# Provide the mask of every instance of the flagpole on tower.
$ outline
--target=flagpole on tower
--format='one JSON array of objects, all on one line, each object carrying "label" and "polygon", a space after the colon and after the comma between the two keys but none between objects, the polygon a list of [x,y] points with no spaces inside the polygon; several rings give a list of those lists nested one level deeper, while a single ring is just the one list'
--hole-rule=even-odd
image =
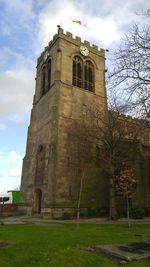
[{"label": "flagpole on tower", "polygon": [[72,21],[72,17],[70,17],[69,30],[71,32]]}]

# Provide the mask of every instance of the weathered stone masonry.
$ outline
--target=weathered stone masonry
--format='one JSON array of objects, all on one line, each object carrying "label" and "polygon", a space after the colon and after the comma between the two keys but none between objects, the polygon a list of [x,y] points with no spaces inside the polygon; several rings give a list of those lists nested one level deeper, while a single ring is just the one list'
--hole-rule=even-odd
[{"label": "weathered stone masonry", "polygon": [[[70,120],[78,120],[82,118],[83,114],[83,108],[93,104],[101,105],[103,109],[106,109],[105,71],[105,56],[103,48],[99,50],[95,45],[91,46],[89,42],[85,41],[82,43],[79,37],[73,38],[71,33],[64,34],[62,29],[60,28],[52,40],[38,59],[37,64],[37,68],[36,87],[31,115],[31,119],[28,131],[28,135],[26,153],[23,164],[21,191],[21,209],[30,214],[35,213],[46,213],[55,217],[60,216],[64,212],[75,208],[76,204],[76,198],[77,194],[72,187],[75,183],[75,179],[74,171],[68,171],[67,163],[68,159],[67,151],[67,139],[66,126]],[[86,90],[81,87],[74,86],[72,80],[73,58],[78,55],[83,63],[91,64],[94,69],[94,91]],[[45,78],[43,83],[43,75],[47,72],[46,65],[49,59],[51,63],[51,73],[50,86]],[[80,53],[80,47],[84,45],[89,51],[89,55],[85,56]],[[46,89],[43,90],[44,85]],[[69,159],[71,161],[70,154]]]},{"label": "weathered stone masonry", "polygon": [[[40,56],[37,61],[37,66],[36,85],[27,140],[26,153],[23,162],[21,189],[21,199],[20,210],[28,214],[34,214],[38,213],[47,214],[54,218],[60,217],[66,212],[76,213],[77,201],[79,190],[79,179],[77,170],[78,160],[76,154],[76,149],[73,144],[73,140],[69,144],[68,139],[67,129],[70,123],[82,120],[87,108],[92,106],[99,106],[107,115],[107,100],[105,84],[105,51],[86,41],[82,42],[79,37],[73,38],[71,33],[64,33],[60,27],[57,34],[53,38]],[[86,181],[82,197],[81,205],[84,209],[91,208],[108,208],[109,204],[109,182],[107,177],[105,177],[95,165],[90,164],[87,166]],[[135,162],[134,166],[136,167],[139,180],[136,194],[135,203],[139,203],[144,207],[150,207],[150,185],[149,156],[136,148],[139,160]]]}]

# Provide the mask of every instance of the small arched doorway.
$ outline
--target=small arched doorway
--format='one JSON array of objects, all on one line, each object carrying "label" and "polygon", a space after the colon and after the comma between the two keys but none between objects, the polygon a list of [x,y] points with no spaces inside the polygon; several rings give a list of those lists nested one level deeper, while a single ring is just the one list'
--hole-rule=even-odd
[{"label": "small arched doorway", "polygon": [[42,191],[40,189],[36,189],[34,193],[34,201],[33,212],[39,214],[41,213],[42,201]]}]

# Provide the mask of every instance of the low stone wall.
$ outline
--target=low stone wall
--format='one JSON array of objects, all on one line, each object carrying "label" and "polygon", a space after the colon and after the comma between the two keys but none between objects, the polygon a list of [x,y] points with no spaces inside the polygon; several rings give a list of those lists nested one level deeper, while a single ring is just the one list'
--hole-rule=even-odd
[{"label": "low stone wall", "polygon": [[0,204],[0,216],[5,215],[12,215],[17,213],[18,209],[18,205],[14,204]]}]

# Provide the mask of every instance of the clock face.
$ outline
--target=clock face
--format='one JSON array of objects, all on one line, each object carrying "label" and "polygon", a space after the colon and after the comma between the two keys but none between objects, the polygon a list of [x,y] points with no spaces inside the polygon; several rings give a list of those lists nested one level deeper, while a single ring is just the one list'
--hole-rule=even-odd
[{"label": "clock face", "polygon": [[80,49],[81,54],[85,56],[88,56],[89,55],[89,51],[87,47],[85,46],[81,46]]}]

